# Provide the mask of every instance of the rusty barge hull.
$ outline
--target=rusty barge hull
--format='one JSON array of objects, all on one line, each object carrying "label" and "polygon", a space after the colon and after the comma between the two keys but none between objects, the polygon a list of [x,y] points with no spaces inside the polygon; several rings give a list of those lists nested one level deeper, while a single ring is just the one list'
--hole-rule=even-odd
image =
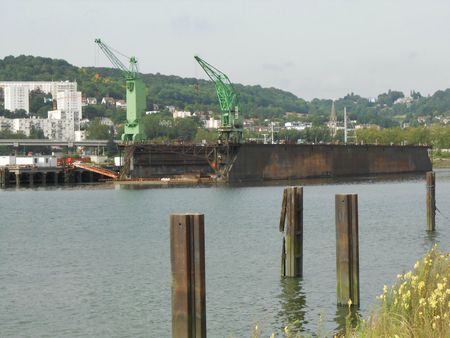
[{"label": "rusty barge hull", "polygon": [[389,146],[367,145],[288,145],[278,144],[274,145],[250,144],[233,145],[227,151],[223,145],[213,145],[205,146],[195,145],[183,146],[142,144],[136,147],[133,157],[133,162],[131,174],[131,178],[152,178],[179,175],[187,175],[192,174],[201,175],[222,174],[228,182],[232,183],[309,178],[363,176],[390,174],[421,173],[432,170],[432,166],[428,153],[429,148],[424,146]]}]

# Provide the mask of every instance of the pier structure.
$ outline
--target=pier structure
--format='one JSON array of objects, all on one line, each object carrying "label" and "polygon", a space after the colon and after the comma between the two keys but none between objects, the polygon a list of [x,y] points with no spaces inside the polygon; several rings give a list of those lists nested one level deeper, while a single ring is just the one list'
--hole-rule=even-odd
[{"label": "pier structure", "polygon": [[101,181],[105,177],[101,174],[79,168],[57,167],[16,166],[0,167],[0,188],[5,188],[14,186],[19,187],[27,186],[28,187],[67,184],[92,183]]}]

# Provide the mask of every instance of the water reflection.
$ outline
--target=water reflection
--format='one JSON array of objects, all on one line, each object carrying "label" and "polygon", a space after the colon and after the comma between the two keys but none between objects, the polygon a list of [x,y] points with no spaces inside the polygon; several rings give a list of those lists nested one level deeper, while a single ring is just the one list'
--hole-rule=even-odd
[{"label": "water reflection", "polygon": [[335,314],[334,320],[337,325],[335,329],[335,334],[340,334],[345,333],[345,329],[347,325],[347,323],[353,327],[357,326],[358,317],[360,317],[360,312],[358,308],[354,306],[350,307],[346,306],[337,306]]},{"label": "water reflection", "polygon": [[[277,322],[284,325],[288,325],[293,332],[298,333],[303,332],[305,326],[308,322],[305,320],[306,308],[306,297],[302,287],[302,280],[298,278],[285,277],[281,277],[280,281],[281,293],[279,297],[280,307],[281,309],[277,316]],[[283,330],[284,326],[279,329]]]},{"label": "water reflection", "polygon": [[439,231],[426,231],[425,227],[424,226],[423,245],[425,251],[426,251],[430,249],[434,244],[438,244],[440,236],[439,235]]}]

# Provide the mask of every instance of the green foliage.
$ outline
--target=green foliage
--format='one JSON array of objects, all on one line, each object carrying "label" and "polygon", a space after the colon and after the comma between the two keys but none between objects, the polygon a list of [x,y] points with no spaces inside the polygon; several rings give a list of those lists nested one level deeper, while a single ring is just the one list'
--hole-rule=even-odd
[{"label": "green foliage", "polygon": [[149,140],[153,140],[157,139],[162,140],[176,139],[182,141],[192,141],[196,135],[200,124],[195,118],[184,118],[174,119],[171,117],[164,114],[151,114],[143,117],[144,130]]},{"label": "green foliage", "polygon": [[371,314],[367,321],[361,320],[356,329],[349,331],[344,337],[450,337],[450,253],[439,252],[435,245],[421,260],[417,261],[413,269],[405,274],[397,276],[397,281],[393,287],[384,286],[383,293],[378,297],[381,303]]},{"label": "green foliage", "polygon": [[196,143],[200,143],[204,140],[208,143],[213,143],[217,141],[219,137],[219,135],[218,131],[214,130],[209,130],[202,128],[198,128],[194,140]]},{"label": "green foliage", "polygon": [[358,129],[356,133],[358,142],[362,142],[366,144],[382,144],[387,145],[392,144],[401,145],[399,144],[420,145],[431,145],[438,149],[450,149],[450,126],[434,125],[430,127],[413,127],[402,129],[398,127],[394,128],[384,129],[374,128]]},{"label": "green foliage", "polygon": [[[9,56],[0,61],[0,80],[42,80],[47,81],[76,80],[84,96],[95,97],[99,100],[106,95],[118,99],[125,99],[125,85],[121,71],[112,68],[76,67],[62,60],[21,55],[17,57]],[[413,126],[418,126],[417,116],[425,116],[427,123],[437,122],[432,119],[438,115],[450,116],[450,89],[438,91],[429,97],[424,97],[418,92],[412,91],[411,96],[414,100],[410,103],[393,103],[404,95],[401,91],[391,90],[378,96],[376,103],[355,94],[351,93],[335,101],[338,119],[342,121],[344,107],[346,107],[350,119],[362,124],[376,124],[384,128],[397,127],[402,122],[406,122]],[[239,106],[241,115],[246,118],[252,117],[258,119],[285,120],[284,113],[289,112],[307,113],[307,120],[313,122],[313,126],[322,126],[329,118],[332,100],[326,99],[314,99],[308,102],[288,92],[274,88],[263,88],[259,86],[249,86],[234,84],[239,96]],[[214,84],[210,81],[174,76],[158,74],[141,74],[148,89],[147,110],[153,110],[153,104],[158,104],[161,110],[170,105],[189,111],[205,111],[220,112]],[[83,107],[83,115],[90,119],[103,116],[111,118],[115,123],[123,123],[125,119],[125,112],[121,110],[109,109],[101,105]],[[32,114],[45,117],[49,105],[43,106],[37,93],[30,102]]]},{"label": "green foliage", "polygon": [[100,119],[97,118],[91,122],[90,123],[86,131],[87,135],[86,136],[87,139],[101,140],[110,139],[111,137],[111,132],[110,128],[106,125],[102,124]]},{"label": "green foliage", "polygon": [[37,116],[43,118],[47,118],[47,112],[52,109],[51,94],[44,93],[39,89],[36,90],[32,91],[31,90],[29,98],[29,103],[30,115]]},{"label": "green foliage", "polygon": [[43,130],[39,128],[34,128],[36,127],[32,126],[30,132],[29,140],[30,139],[46,139],[46,136],[45,138],[44,134]]}]

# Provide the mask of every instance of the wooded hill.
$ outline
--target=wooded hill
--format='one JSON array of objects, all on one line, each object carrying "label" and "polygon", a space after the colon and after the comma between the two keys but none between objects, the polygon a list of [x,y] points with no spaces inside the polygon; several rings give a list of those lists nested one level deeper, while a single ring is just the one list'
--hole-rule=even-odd
[{"label": "wooded hill", "polygon": [[[77,67],[63,60],[22,55],[17,57],[9,56],[0,61],[0,81],[12,81],[16,80],[29,81],[69,80],[77,82],[84,96],[101,98],[105,96],[110,96],[116,99],[124,99],[125,91],[124,82],[120,71],[112,68]],[[351,93],[335,101],[338,118],[342,119],[344,106],[346,107],[350,118],[364,124],[375,124],[385,127],[397,126],[404,122],[417,125],[417,116],[425,117],[426,122],[438,122],[437,117],[450,115],[450,89],[438,91],[430,96],[424,97],[418,92],[407,93],[411,98],[408,102],[398,103],[398,99],[404,98],[405,94],[399,91],[391,90],[378,96],[374,102],[355,94]],[[289,92],[274,88],[236,84],[235,88],[239,94],[240,110],[244,117],[266,118],[285,121],[285,112],[309,113],[307,117],[290,117],[289,120],[304,119],[311,121],[318,126],[328,120],[332,101],[324,99],[313,99],[309,103]],[[183,110],[219,112],[215,90],[212,82],[198,79],[164,75],[159,74],[143,74],[142,76],[148,88],[147,106],[149,110],[153,110],[153,104],[157,104],[160,108],[171,105]],[[123,119],[122,115],[115,120]]]}]

